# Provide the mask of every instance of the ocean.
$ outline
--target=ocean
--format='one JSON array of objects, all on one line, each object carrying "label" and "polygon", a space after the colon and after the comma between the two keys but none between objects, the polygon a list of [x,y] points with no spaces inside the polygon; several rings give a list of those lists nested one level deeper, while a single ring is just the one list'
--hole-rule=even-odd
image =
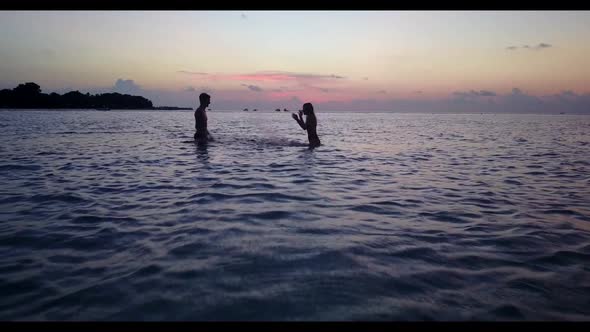
[{"label": "ocean", "polygon": [[0,111],[0,320],[265,320],[341,321],[364,320],[590,320],[590,115],[345,113],[316,111],[322,147],[307,149],[307,135],[286,112],[208,111],[210,133],[217,139],[205,147],[193,144],[194,120],[192,111]]}]

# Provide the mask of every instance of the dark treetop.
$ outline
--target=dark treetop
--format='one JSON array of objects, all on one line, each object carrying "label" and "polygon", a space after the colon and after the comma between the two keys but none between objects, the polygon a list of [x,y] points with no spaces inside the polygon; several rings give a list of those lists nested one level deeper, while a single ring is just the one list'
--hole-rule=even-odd
[{"label": "dark treetop", "polygon": [[40,86],[35,83],[30,82],[23,84],[19,84],[16,88],[0,90],[0,108],[19,108],[28,109],[32,108],[55,109],[63,108],[80,109],[108,108],[117,109],[153,109],[153,105],[151,101],[143,97],[117,93],[108,93],[92,95],[88,93],[84,94],[78,91],[71,91],[62,95],[56,93],[46,94],[41,92]]}]

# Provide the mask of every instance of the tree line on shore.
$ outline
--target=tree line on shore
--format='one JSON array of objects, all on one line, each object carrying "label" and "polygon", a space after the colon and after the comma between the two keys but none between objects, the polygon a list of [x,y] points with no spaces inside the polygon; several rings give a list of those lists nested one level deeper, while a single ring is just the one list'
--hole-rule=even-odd
[{"label": "tree line on shore", "polygon": [[114,93],[105,93],[92,95],[88,93],[84,94],[78,91],[71,91],[61,95],[55,92],[48,94],[42,92],[40,86],[32,82],[20,84],[14,89],[6,89],[0,90],[0,108],[31,109],[182,109],[174,107],[154,107],[151,101],[141,96],[134,96],[126,94]]}]

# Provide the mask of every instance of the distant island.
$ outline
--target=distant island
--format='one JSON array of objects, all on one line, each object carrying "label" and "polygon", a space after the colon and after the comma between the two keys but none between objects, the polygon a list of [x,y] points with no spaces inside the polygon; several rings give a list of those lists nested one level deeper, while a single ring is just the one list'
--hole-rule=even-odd
[{"label": "distant island", "polygon": [[0,108],[25,109],[95,109],[99,110],[120,109],[139,109],[143,110],[147,109],[162,110],[180,110],[193,109],[188,107],[180,107],[166,106],[154,107],[151,101],[141,96],[134,96],[126,94],[114,93],[107,93],[92,95],[88,93],[84,94],[78,91],[71,91],[62,95],[55,93],[48,94],[42,93],[39,85],[30,81],[29,83],[19,84],[15,89],[6,89],[0,90]]}]

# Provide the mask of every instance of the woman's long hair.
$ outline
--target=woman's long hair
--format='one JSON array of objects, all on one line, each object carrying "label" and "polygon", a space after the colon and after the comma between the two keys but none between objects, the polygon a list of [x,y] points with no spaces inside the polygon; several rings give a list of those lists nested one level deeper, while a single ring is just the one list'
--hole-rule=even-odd
[{"label": "woman's long hair", "polygon": [[317,120],[313,107],[314,106],[310,103],[305,103],[303,106],[303,108],[304,114],[306,110],[308,112],[307,116],[311,116],[310,115],[315,119]]}]

